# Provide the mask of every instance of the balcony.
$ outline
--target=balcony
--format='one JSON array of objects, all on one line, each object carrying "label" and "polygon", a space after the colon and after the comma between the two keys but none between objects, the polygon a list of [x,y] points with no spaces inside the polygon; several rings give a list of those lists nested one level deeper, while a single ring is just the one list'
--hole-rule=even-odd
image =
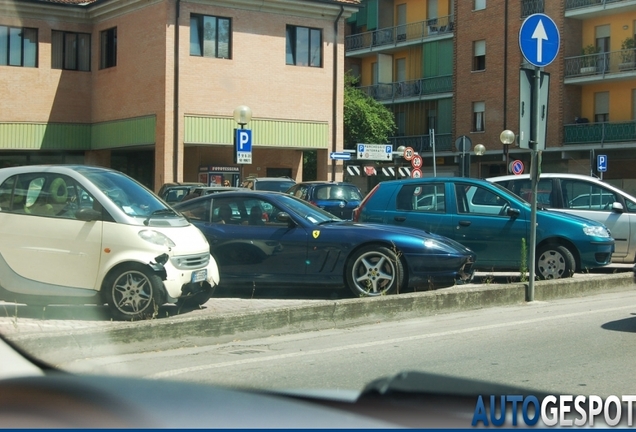
[{"label": "balcony", "polygon": [[[393,145],[393,150],[397,152],[397,148],[401,146],[413,148],[415,152],[422,153],[433,151],[430,140],[430,135],[401,136],[389,138],[390,143]],[[453,142],[451,134],[435,134],[435,148],[436,152],[443,151],[452,151],[452,144]]]},{"label": "balcony", "polygon": [[370,52],[378,52],[394,50],[400,48],[411,45],[421,43],[426,40],[435,39],[448,38],[452,37],[455,24],[453,16],[445,16],[420,22],[401,25],[363,33],[346,36],[345,41],[345,52],[347,56],[362,56]]},{"label": "balcony", "polygon": [[429,78],[423,78],[415,80],[389,83],[382,83],[372,86],[360,87],[360,90],[372,98],[382,103],[406,102],[415,101],[423,99],[433,99],[444,93],[451,93],[453,90],[453,77],[451,75]]},{"label": "balcony", "polygon": [[636,10],[636,0],[566,0],[565,5],[565,18],[587,19],[615,14],[623,13]]},{"label": "balcony", "polygon": [[631,49],[573,57],[569,57],[565,59],[565,65],[564,84],[576,84],[595,83],[610,80],[619,80],[634,79],[636,76],[636,51]]},{"label": "balcony", "polygon": [[589,144],[631,142],[636,141],[636,121],[627,121],[623,122],[608,122],[596,123],[572,124],[564,126],[564,144]]}]

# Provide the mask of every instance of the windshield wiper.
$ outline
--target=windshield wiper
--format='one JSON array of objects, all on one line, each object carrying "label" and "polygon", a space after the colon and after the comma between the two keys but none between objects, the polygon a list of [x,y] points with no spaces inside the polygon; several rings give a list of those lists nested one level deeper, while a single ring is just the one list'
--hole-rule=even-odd
[{"label": "windshield wiper", "polygon": [[166,214],[171,213],[177,215],[178,213],[172,209],[170,208],[161,208],[163,209],[158,209],[150,213],[144,221],[144,225],[148,225],[151,218],[154,216],[161,214]]}]

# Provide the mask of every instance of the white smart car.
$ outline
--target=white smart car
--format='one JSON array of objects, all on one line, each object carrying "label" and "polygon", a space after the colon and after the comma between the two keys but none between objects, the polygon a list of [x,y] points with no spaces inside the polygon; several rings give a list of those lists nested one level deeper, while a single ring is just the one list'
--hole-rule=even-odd
[{"label": "white smart car", "polygon": [[208,243],[199,230],[135,180],[115,170],[88,166],[51,166],[14,167],[0,169],[0,300],[38,305],[55,304],[107,304],[115,318],[130,320],[152,317],[162,303],[201,304],[208,300],[214,287],[219,281],[218,267],[210,253]]}]

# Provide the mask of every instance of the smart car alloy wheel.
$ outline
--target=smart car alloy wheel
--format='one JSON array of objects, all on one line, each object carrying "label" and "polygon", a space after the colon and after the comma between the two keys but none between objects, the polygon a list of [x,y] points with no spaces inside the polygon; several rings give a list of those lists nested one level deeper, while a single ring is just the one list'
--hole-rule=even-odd
[{"label": "smart car alloy wheel", "polygon": [[118,319],[129,320],[145,319],[151,317],[160,303],[160,299],[163,285],[160,277],[154,274],[142,264],[125,264],[108,276],[105,282],[105,299],[111,311]]}]

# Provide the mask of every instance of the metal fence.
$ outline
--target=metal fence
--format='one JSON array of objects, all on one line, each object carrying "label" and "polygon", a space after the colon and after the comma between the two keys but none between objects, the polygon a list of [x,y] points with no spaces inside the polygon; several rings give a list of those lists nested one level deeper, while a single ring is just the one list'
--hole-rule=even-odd
[{"label": "metal fence", "polygon": [[[393,150],[395,151],[401,146],[413,148],[417,153],[432,152],[432,148],[431,144],[430,135],[425,135],[406,136],[398,137],[393,137],[389,139],[390,142],[393,146]],[[452,151],[452,139],[451,134],[435,134],[435,147],[436,151]]]},{"label": "metal fence", "polygon": [[604,75],[622,73],[636,70],[636,51],[632,49],[623,50],[565,58],[565,77],[575,77],[593,75]]},{"label": "metal fence", "polygon": [[383,83],[371,86],[360,87],[360,90],[372,98],[379,101],[393,101],[401,99],[419,97],[433,94],[449,92],[453,92],[453,80],[452,75],[444,76],[390,83]]},{"label": "metal fence", "polygon": [[405,24],[353,35],[346,36],[345,41],[345,50],[346,52],[377,47],[382,47],[390,45],[396,45],[399,43],[413,41],[420,41],[428,37],[441,34],[453,32],[455,26],[454,17],[451,15],[414,23]]},{"label": "metal fence", "polygon": [[626,0],[566,0],[565,7],[566,10],[575,9],[594,6],[605,6],[606,4],[622,2]]},{"label": "metal fence", "polygon": [[636,121],[626,121],[624,122],[611,122],[572,124],[564,126],[564,144],[606,143],[627,142],[636,140]]}]

